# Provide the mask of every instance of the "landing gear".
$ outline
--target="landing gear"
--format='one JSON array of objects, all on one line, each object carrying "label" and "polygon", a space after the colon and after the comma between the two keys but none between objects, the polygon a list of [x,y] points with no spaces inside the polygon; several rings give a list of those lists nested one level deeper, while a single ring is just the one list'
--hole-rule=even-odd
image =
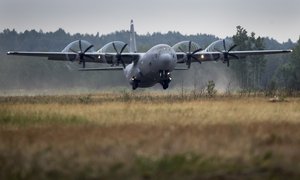
[{"label": "landing gear", "polygon": [[133,90],[137,89],[138,85],[138,83],[134,82],[133,82],[132,86],[132,90]]},{"label": "landing gear", "polygon": [[166,71],[161,70],[159,73],[161,79],[160,84],[162,85],[163,89],[167,89],[169,86],[170,81],[171,83],[171,75],[169,71],[165,70]]},{"label": "landing gear", "polygon": [[164,90],[168,88],[169,86],[169,82],[171,81],[165,81],[161,82],[161,84]]},{"label": "landing gear", "polygon": [[131,78],[132,90],[133,90],[137,89],[140,81],[135,78],[137,77],[133,77]]}]

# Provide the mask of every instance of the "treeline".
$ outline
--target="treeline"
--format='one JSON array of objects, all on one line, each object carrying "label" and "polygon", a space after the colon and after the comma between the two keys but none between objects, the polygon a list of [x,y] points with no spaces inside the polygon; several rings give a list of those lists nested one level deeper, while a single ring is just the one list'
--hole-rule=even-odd
[{"label": "treeline", "polygon": [[[129,31],[117,31],[113,33],[105,35],[95,34],[70,34],[61,29],[54,32],[47,32],[32,30],[30,31],[18,32],[14,30],[5,29],[0,34],[0,60],[1,64],[0,69],[0,89],[16,89],[21,88],[28,89],[56,87],[62,88],[69,87],[71,88],[81,86],[85,87],[98,88],[114,86],[118,85],[123,86],[127,84],[121,72],[102,72],[80,73],[76,71],[66,71],[66,67],[65,63],[58,62],[42,61],[38,58],[16,57],[6,56],[5,53],[10,50],[39,51],[60,51],[71,42],[80,39],[88,41],[98,49],[107,43],[115,40],[129,42]],[[267,89],[279,89],[300,90],[300,41],[294,43],[290,40],[284,43],[280,43],[273,39],[269,38],[256,37],[254,32],[249,34],[243,27],[237,27],[237,32],[232,38],[238,46],[235,50],[276,49],[294,49],[293,55],[278,55],[262,57],[251,57],[245,60],[239,61],[231,61],[230,69],[223,64],[205,63],[200,65],[196,64],[189,72],[177,72],[173,75],[177,77],[170,87],[183,86],[204,87],[209,80],[215,81],[217,87],[220,80],[223,84],[235,82],[240,89],[260,90]],[[196,42],[203,48],[207,47],[211,43],[219,38],[213,35],[202,34],[192,35],[183,35],[178,32],[170,32],[164,34],[160,33],[155,33],[143,35],[136,34],[138,50],[144,53],[154,45],[163,43],[173,45],[181,41],[190,40]],[[222,77],[226,77],[228,82],[224,83]]]},{"label": "treeline", "polygon": [[[5,29],[0,34],[0,51],[5,52],[9,50],[16,50],[39,51],[60,51],[71,42],[77,40],[81,39],[89,41],[90,43],[94,45],[96,49],[99,49],[107,43],[114,41],[122,41],[129,44],[129,31],[118,31],[106,35],[94,34],[71,34],[66,32],[62,29],[58,29],[57,31],[53,32],[46,32],[33,30],[29,31],[28,30],[19,33],[14,30]],[[216,36],[204,34],[190,35],[189,36],[180,34],[179,32],[171,32],[171,31],[165,34],[159,33],[155,33],[143,35],[136,35],[137,42],[139,51],[146,51],[155,45],[164,43],[172,46],[173,45],[181,41],[188,40],[194,41],[204,47],[208,45],[212,42],[218,39]]]},{"label": "treeline", "polygon": [[[300,46],[300,39],[295,46],[290,40],[286,43],[283,43],[281,48],[275,43],[271,40],[259,37],[256,37],[254,32],[248,34],[247,30],[240,26],[237,26],[237,33],[233,36],[233,40],[238,46],[238,50],[251,50],[274,49],[294,49],[294,53],[287,55],[276,55],[266,58],[263,56],[248,57],[244,60],[240,61],[235,61],[233,64],[232,69],[235,74],[238,81],[242,89],[253,90],[260,90],[262,89],[271,91],[282,90],[290,92],[290,93],[295,90],[300,91],[300,54],[299,50]],[[273,65],[277,63],[277,67]],[[274,62],[275,59],[278,62]]]},{"label": "treeline", "polygon": [[[113,33],[102,35],[98,34],[71,34],[66,32],[62,29],[58,29],[57,31],[53,32],[46,32],[33,30],[21,32],[18,33],[15,29],[12,30],[8,29],[4,29],[0,34],[0,52],[5,52],[9,50],[13,50],[56,51],[60,51],[67,45],[71,42],[79,39],[83,39],[88,41],[94,45],[99,49],[107,43],[118,40],[127,43],[129,42],[129,31],[117,31]],[[219,39],[219,38],[213,35],[204,34],[188,35],[182,35],[180,32],[170,31],[164,34],[160,33],[154,33],[150,34],[142,35],[137,34],[136,37],[139,51],[145,51],[157,44],[165,43],[166,44],[173,45],[181,41],[190,40],[199,44],[203,49],[207,46],[212,42]],[[264,45],[266,49],[285,49],[292,48],[296,45],[291,40],[281,43],[271,38],[266,37],[264,40]]]}]

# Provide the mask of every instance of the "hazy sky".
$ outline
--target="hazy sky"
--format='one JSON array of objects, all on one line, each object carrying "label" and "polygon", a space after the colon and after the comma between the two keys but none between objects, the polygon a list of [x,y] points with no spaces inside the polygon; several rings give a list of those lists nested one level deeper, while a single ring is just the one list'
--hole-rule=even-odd
[{"label": "hazy sky", "polygon": [[184,34],[189,34],[206,33],[215,35],[221,38],[235,34],[237,25],[241,25],[250,32],[254,31],[257,35],[264,36],[269,36],[274,38],[281,42],[286,41],[290,38],[294,41],[298,40],[300,35],[300,0],[184,0],[122,0],[83,0],[79,1],[75,0],[0,0],[0,30],[7,28],[14,28],[18,31],[23,31],[27,29],[34,29],[46,31],[54,31],[61,27],[67,31],[73,33],[96,33],[105,34],[119,30],[124,30],[129,28],[130,19],[134,19],[137,33],[142,34],[157,32],[178,31]]}]

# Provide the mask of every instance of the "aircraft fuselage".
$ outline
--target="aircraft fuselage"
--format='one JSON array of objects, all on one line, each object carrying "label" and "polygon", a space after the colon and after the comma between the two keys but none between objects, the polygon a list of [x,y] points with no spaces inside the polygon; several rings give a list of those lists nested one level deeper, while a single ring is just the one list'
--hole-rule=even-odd
[{"label": "aircraft fuselage", "polygon": [[149,87],[153,86],[158,83],[162,85],[164,89],[168,88],[169,83],[171,80],[171,73],[175,67],[177,62],[177,58],[176,53],[173,48],[168,45],[161,44],[153,47],[143,55],[137,63],[132,63],[127,66],[124,70],[125,75],[130,84],[134,87],[132,88],[135,89],[138,87]]}]

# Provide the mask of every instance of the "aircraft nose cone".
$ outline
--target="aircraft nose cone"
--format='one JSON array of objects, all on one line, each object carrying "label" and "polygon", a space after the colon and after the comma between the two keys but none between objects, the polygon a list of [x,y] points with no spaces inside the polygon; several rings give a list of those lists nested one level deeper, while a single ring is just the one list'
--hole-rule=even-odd
[{"label": "aircraft nose cone", "polygon": [[161,54],[159,60],[160,58],[160,66],[164,69],[170,69],[170,66],[171,68],[173,58],[172,57],[170,54]]}]

